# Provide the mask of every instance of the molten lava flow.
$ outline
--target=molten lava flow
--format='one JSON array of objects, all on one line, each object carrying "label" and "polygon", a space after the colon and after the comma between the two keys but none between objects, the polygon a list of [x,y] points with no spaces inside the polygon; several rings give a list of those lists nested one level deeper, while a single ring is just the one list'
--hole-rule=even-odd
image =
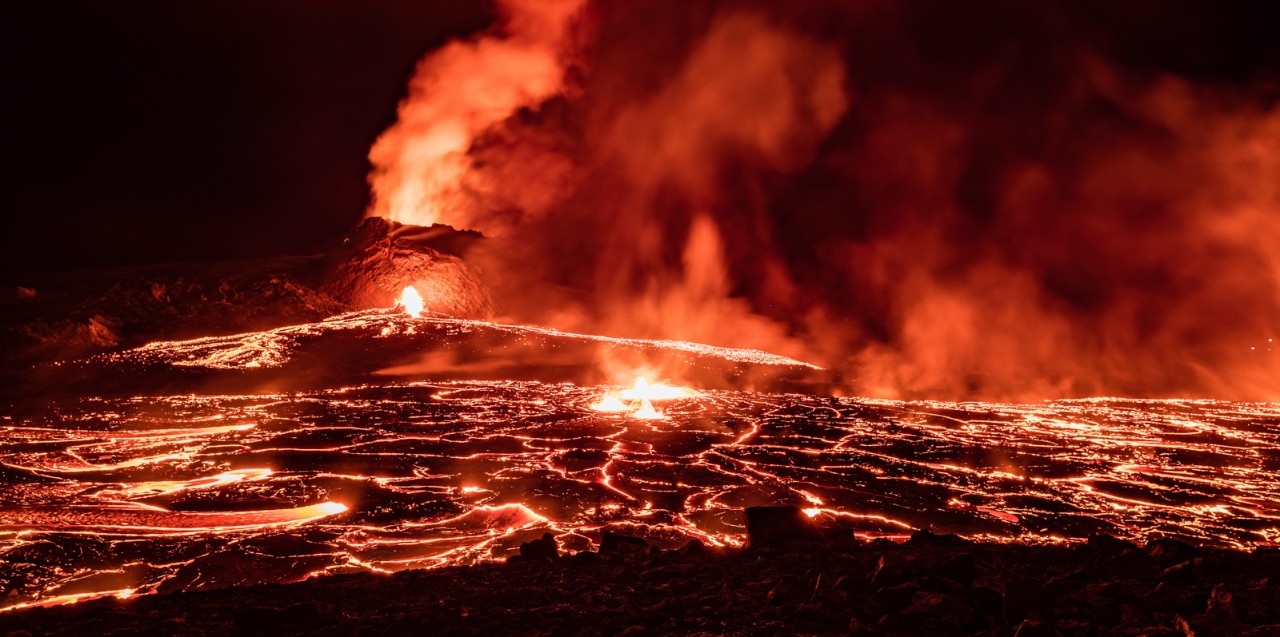
[{"label": "molten lava flow", "polygon": [[[960,68],[927,63],[937,55],[914,30],[931,23],[913,9],[837,12],[846,23],[818,28],[808,3],[673,3],[660,21],[641,3],[595,3],[578,17],[582,2],[498,0],[495,28],[431,52],[419,66],[395,122],[371,148],[371,215],[417,224],[447,223],[505,237],[467,254],[515,320],[574,330],[768,349],[842,368],[857,394],[885,397],[1037,398],[1102,395],[1187,396],[1274,400],[1280,397],[1280,355],[1266,347],[1280,314],[1280,221],[1276,175],[1280,161],[1280,111],[1263,76],[1212,83],[1162,55],[1108,58],[1106,47],[1072,35],[1056,8],[1030,8],[1020,17],[1047,29],[1010,28],[974,50],[963,37],[942,40],[967,62]],[[875,54],[878,33],[902,33],[903,65],[887,73]],[[1029,51],[1006,70],[1003,50]],[[955,85],[984,86],[982,91],[955,91]],[[1038,46],[1046,35],[1063,46]]]},{"label": "molten lava flow", "polygon": [[405,310],[411,316],[420,318],[426,309],[424,300],[420,293],[411,285],[405,287],[398,300],[397,306]]},{"label": "molten lava flow", "polygon": [[313,505],[289,508],[235,511],[195,512],[176,512],[139,502],[114,503],[110,502],[81,506],[41,506],[0,508],[0,533],[46,530],[109,532],[126,532],[138,535],[166,535],[190,533],[258,530],[289,525],[299,525],[348,511],[347,505],[328,500]]}]

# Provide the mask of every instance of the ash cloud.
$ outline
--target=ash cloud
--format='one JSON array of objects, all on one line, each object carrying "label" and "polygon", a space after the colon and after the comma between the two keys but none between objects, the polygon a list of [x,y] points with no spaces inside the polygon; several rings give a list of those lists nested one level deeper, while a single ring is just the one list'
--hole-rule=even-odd
[{"label": "ash cloud", "polygon": [[1179,5],[1175,19],[1155,6],[948,3],[776,4],[774,3],[593,3],[574,15],[575,37],[556,41],[563,82],[477,129],[465,148],[470,196],[457,220],[497,237],[472,258],[483,267],[509,317],[570,329],[768,349],[840,369],[852,392],[889,397],[1028,398],[1099,395],[1280,399],[1280,352],[1270,351],[1280,329],[1280,120],[1265,51],[1240,49],[1199,19],[1197,5]]}]

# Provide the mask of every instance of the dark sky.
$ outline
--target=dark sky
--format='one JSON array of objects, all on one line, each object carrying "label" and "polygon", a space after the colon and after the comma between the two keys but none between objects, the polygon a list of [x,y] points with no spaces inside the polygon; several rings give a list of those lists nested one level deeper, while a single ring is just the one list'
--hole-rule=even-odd
[{"label": "dark sky", "polygon": [[0,270],[8,273],[174,261],[237,258],[306,252],[342,234],[360,218],[366,204],[366,152],[378,133],[394,120],[395,107],[417,58],[449,37],[485,28],[493,20],[487,4],[474,2],[299,1],[295,2],[59,2],[7,3],[0,10],[0,74],[3,78],[3,146],[6,159],[0,189]]},{"label": "dark sky", "polygon": [[[450,37],[484,29],[493,19],[485,2],[296,1],[292,2],[7,2],[0,12],[0,72],[3,78],[3,146],[7,162],[0,181],[0,272],[45,271],[183,260],[227,259],[307,252],[335,238],[359,219],[366,204],[367,149],[390,122],[415,60]],[[1077,22],[1084,36],[1137,66],[1148,62],[1191,75],[1249,74],[1278,61],[1263,4],[1111,1],[1063,4],[1065,18]],[[938,16],[939,42],[960,38],[980,47],[996,24],[956,3],[940,2],[924,13]]]}]

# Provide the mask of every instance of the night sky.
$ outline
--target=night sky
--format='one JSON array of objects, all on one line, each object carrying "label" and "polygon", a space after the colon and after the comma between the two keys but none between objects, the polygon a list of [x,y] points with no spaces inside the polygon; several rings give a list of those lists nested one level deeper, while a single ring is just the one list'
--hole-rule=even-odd
[{"label": "night sky", "polygon": [[0,268],[9,273],[177,261],[243,258],[311,252],[338,237],[358,221],[367,205],[367,150],[377,134],[394,120],[395,106],[418,57],[451,37],[485,28],[492,20],[489,6],[474,2],[43,2],[7,4],[0,19],[0,62],[4,84],[4,146],[6,159],[1,191]]},{"label": "night sky", "polygon": [[[11,273],[191,260],[244,258],[315,251],[335,239],[360,218],[367,203],[367,148],[394,119],[394,109],[417,58],[450,38],[483,29],[492,22],[491,7],[481,2],[360,2],[42,2],[7,4],[0,19],[0,59],[4,80],[3,143],[7,159],[0,194],[0,270]],[[1103,50],[1133,66],[1157,66],[1191,76],[1229,78],[1260,75],[1278,62],[1266,4],[1108,2],[1064,5],[1063,16]],[[976,13],[942,2],[916,35],[943,43],[968,41],[979,49],[1007,24],[991,20],[1001,2]],[[653,4],[655,12],[673,7]]]}]

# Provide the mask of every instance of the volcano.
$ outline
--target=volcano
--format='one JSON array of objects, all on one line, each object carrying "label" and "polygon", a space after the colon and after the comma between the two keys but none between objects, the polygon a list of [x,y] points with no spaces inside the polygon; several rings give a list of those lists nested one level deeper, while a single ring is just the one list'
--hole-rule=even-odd
[{"label": "volcano", "polygon": [[470,3],[19,4],[0,44],[15,97],[10,152],[20,162],[0,196],[0,418],[0,634],[604,634],[1103,635],[1280,635],[1280,187],[1280,54],[1268,6],[1212,3],[798,2],[486,0]]},{"label": "volcano", "polygon": [[[662,549],[695,540],[716,548],[744,545],[744,507],[795,505],[811,520],[868,537],[905,539],[920,527],[990,542],[1079,543],[1101,534],[1140,541],[1174,537],[1196,545],[1250,550],[1280,543],[1280,482],[1276,482],[1276,406],[1225,402],[1104,399],[1025,404],[878,401],[828,396],[832,383],[817,366],[759,351],[575,334],[389,309],[344,313],[313,323],[240,334],[156,343],[50,367],[32,405],[15,403],[6,419],[7,441],[0,456],[10,497],[0,509],[11,607],[117,594],[186,591],[302,579],[323,573],[382,572],[503,560],[546,532],[568,550],[589,550],[603,532],[622,533]],[[640,360],[698,388],[697,392],[612,387],[599,373],[601,361]],[[609,395],[632,401],[652,399],[662,410],[643,414],[637,402],[602,412],[597,401]]]}]

